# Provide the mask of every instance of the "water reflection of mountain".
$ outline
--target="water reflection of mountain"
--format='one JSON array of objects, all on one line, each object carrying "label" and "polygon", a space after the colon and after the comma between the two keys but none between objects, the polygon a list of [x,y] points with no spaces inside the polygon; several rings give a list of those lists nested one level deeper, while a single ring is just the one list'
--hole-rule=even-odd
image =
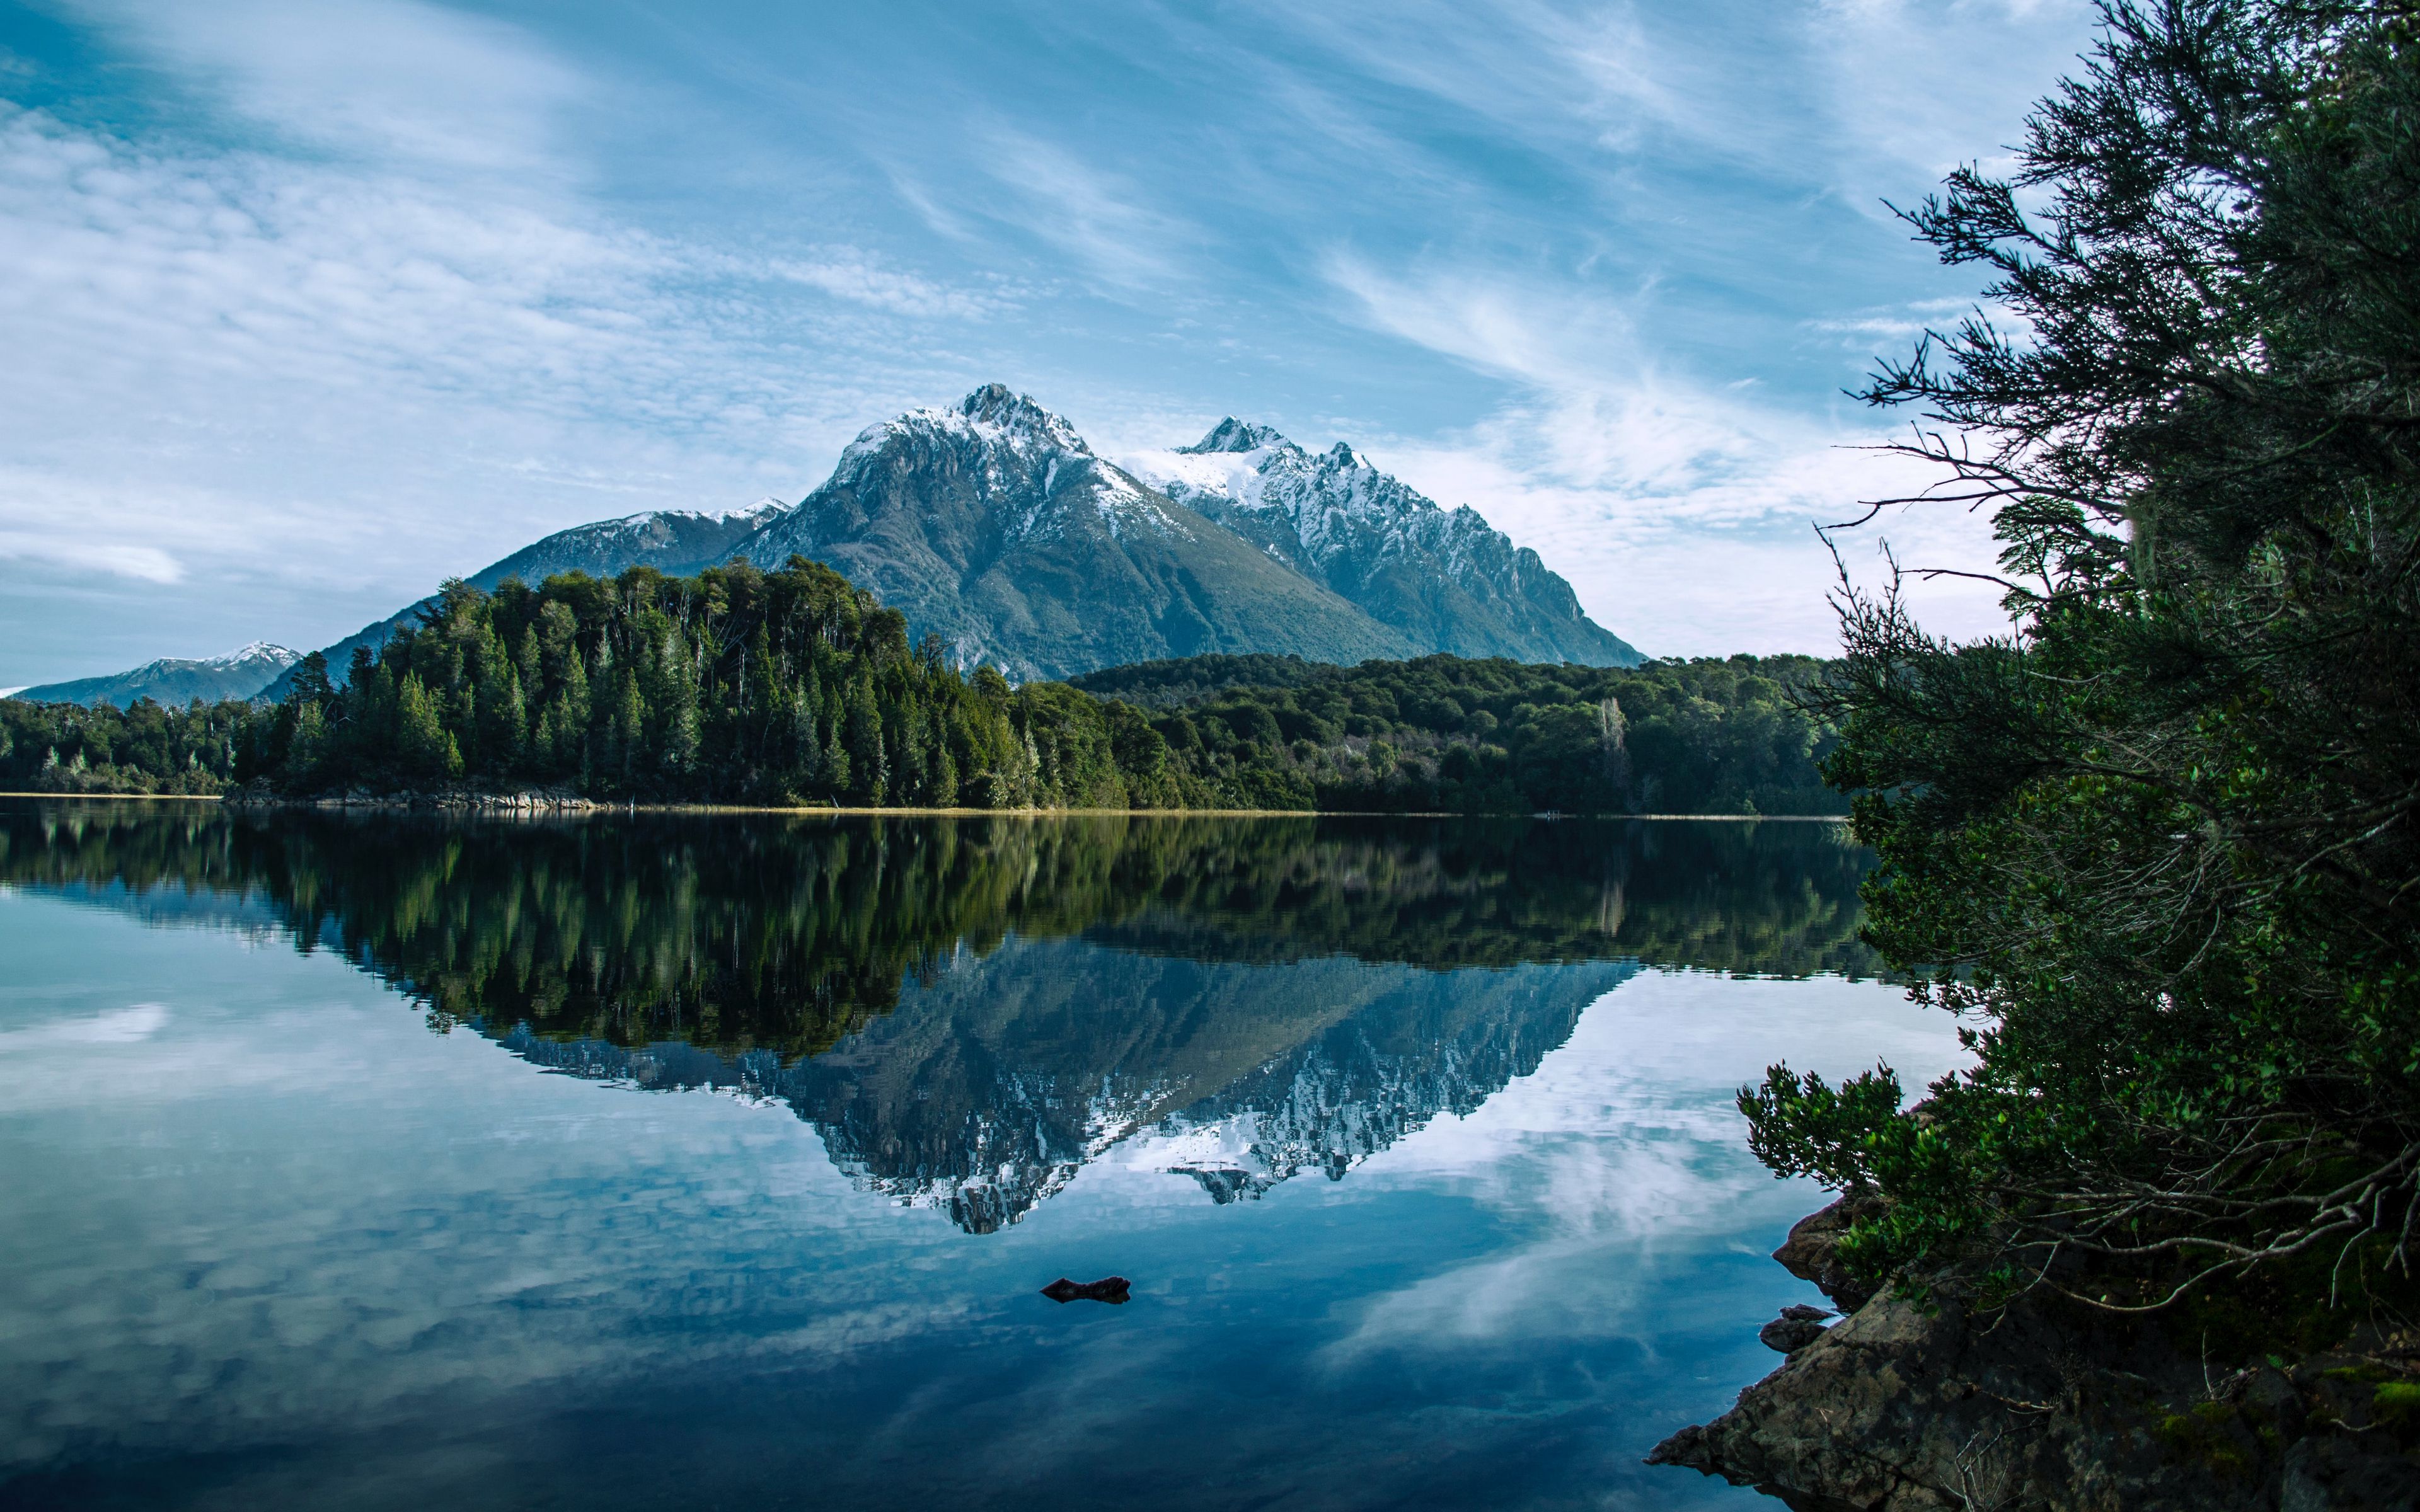
[{"label": "water reflection of mountain", "polygon": [[1141,1134],[1219,1202],[1260,1193],[1305,1168],[1335,1177],[1444,1112],[1468,1113],[1565,1041],[1583,1008],[1637,969],[1623,962],[1445,973],[1331,957],[1270,966],[1134,954],[1067,941],[1017,941],[908,985],[895,1010],[822,1055],[788,1062],[763,1051],[724,1057],[676,1042],[626,1050],[595,1041],[551,1041],[520,1026],[503,1038],[516,1053],[551,1069],[651,1088],[709,1088],[785,1103],[817,1129],[834,1163],[862,1186],[904,1203],[944,1208],[962,1227],[984,1233],[1016,1221],[1105,1151]]},{"label": "water reflection of mountain", "polygon": [[116,805],[40,804],[0,809],[0,882],[75,896],[163,923],[236,912],[255,933],[268,921],[304,949],[330,949],[423,1003],[435,1028],[473,1027],[540,1065],[640,1087],[713,1088],[784,1103],[818,1129],[834,1161],[870,1191],[941,1207],[974,1232],[1014,1222],[1111,1146],[1135,1138],[1220,1202],[1255,1196],[1305,1168],[1336,1176],[1443,1112],[1467,1113],[1563,1041],[1584,1006],[1645,963],[1780,975],[1868,969],[1853,932],[1862,856],[1829,825],[1426,821],[626,816],[542,824],[145,810]]}]

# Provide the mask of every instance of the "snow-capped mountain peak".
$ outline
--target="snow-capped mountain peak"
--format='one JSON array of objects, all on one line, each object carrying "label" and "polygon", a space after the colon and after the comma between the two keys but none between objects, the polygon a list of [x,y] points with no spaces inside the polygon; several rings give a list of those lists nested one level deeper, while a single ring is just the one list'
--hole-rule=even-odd
[{"label": "snow-capped mountain peak", "polygon": [[302,660],[305,654],[267,640],[256,640],[236,650],[199,661],[198,666],[215,671],[231,671],[255,665],[271,665],[280,670]]},{"label": "snow-capped mountain peak", "polygon": [[1262,644],[1339,660],[1405,652],[1411,643],[1233,532],[1217,528],[1094,451],[1065,419],[1001,384],[986,384],[950,406],[915,409],[868,427],[844,451],[829,481],[743,545],[744,555],[769,570],[796,555],[825,563],[908,614],[918,632],[941,635],[962,665],[988,659],[1016,676],[1061,676],[1121,661]]},{"label": "snow-capped mountain peak", "polygon": [[[1137,526],[1165,534],[1189,534],[1155,492],[1095,455],[1068,421],[1002,384],[979,387],[954,407],[919,409],[868,427],[845,449],[827,488],[871,486],[876,473],[937,467],[974,484],[976,507],[1011,540],[1050,535],[1069,528],[1078,513],[1096,518],[1112,537]],[[766,541],[781,535],[784,550],[804,540],[812,512],[795,528],[765,532]]]},{"label": "snow-capped mountain peak", "polygon": [[1423,642],[1460,654],[1621,665],[1637,658],[1634,650],[1587,619],[1567,583],[1544,568],[1535,553],[1517,547],[1466,505],[1450,511],[1373,464],[1346,441],[1316,455],[1268,426],[1227,417],[1193,445],[1124,457],[1125,469],[1171,499],[1234,530],[1267,553]]},{"label": "snow-capped mountain peak", "polygon": [[924,407],[866,427],[843,453],[834,477],[851,476],[899,441],[972,444],[990,455],[1006,455],[1025,467],[1052,468],[1057,457],[1093,458],[1094,453],[1067,420],[1001,384],[992,382],[975,390],[953,408]]},{"label": "snow-capped mountain peak", "polygon": [[1223,419],[1195,445],[1175,449],[1182,453],[1192,455],[1255,452],[1267,447],[1290,444],[1283,436],[1269,426],[1243,422],[1232,415]]}]

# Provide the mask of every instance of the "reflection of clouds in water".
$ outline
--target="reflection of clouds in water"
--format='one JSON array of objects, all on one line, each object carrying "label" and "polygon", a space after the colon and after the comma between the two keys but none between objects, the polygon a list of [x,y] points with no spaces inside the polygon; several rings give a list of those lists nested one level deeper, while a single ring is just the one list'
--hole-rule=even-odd
[{"label": "reflection of clouds in water", "polygon": [[530,1071],[473,1036],[434,1037],[390,995],[333,961],[226,957],[203,995],[271,1001],[267,1012],[70,1018],[9,1036],[13,1077],[0,1109],[17,1161],[0,1264],[11,1281],[0,1319],[1,1463],[39,1461],[83,1444],[200,1448],[367,1427],[435,1394],[473,1401],[566,1377],[611,1379],[716,1358],[808,1364],[974,1319],[930,1252],[948,1229],[868,1205],[833,1173],[811,1133],[787,1117],[715,1099],[628,1098]]},{"label": "reflection of clouds in water", "polygon": [[[1648,1337],[1675,1324],[1668,1313],[1639,1319],[1638,1299],[1652,1294],[1668,1309],[1676,1288],[1650,1284],[1659,1272],[1703,1263],[1742,1231],[1780,1231],[1824,1198],[1809,1182],[1777,1183],[1747,1152],[1734,1092],[1777,1059],[1838,1077],[1886,1060],[1916,1088],[1962,1061],[1947,1016],[1909,1004],[1897,987],[1838,980],[1745,981],[1695,973],[1658,972],[1635,978],[1590,1009],[1568,1043],[1465,1119],[1443,1119],[1371,1161],[1359,1175],[1376,1185],[1447,1185],[1532,1233],[1516,1247],[1370,1299],[1351,1332],[1327,1351],[1332,1365],[1377,1350],[1437,1350],[1543,1337]],[[1776,1296],[1793,1284],[1776,1272]]]},{"label": "reflection of clouds in water", "polygon": [[41,1045],[85,1045],[135,1043],[147,1039],[163,1027],[170,1018],[168,1008],[159,1003],[142,1003],[88,1016],[56,1020],[23,1028],[0,1030],[0,1054],[17,1055]]},{"label": "reflection of clouds in water", "polygon": [[[789,1113],[706,1097],[649,1097],[541,1073],[473,1035],[429,1036],[412,1010],[334,959],[197,951],[93,914],[44,907],[44,968],[59,982],[101,973],[178,983],[177,1012],[80,1009],[12,1038],[0,1123],[20,1159],[0,1271],[0,1462],[101,1448],[208,1449],[374,1430],[443,1399],[463,1414],[528,1388],[570,1383],[580,1396],[702,1364],[816,1367],[907,1339],[974,1345],[1015,1328],[999,1304],[1052,1274],[1016,1275],[1033,1233],[966,1242],[939,1212],[904,1212],[853,1189]],[[1673,1319],[1637,1317],[1643,1288],[1770,1214],[1777,1227],[1807,1204],[1798,1189],[1776,1187],[1741,1149],[1730,1089],[1780,1053],[1837,1073],[1886,1053],[1916,1070],[1947,1035],[1880,987],[1648,975],[1598,1001],[1564,1046],[1466,1119],[1444,1114],[1338,1184],[1306,1181],[1288,1202],[1361,1204],[1416,1188],[1466,1201],[1505,1235],[1471,1265],[1432,1275],[1421,1227],[1389,1237],[1402,1283],[1367,1303],[1346,1302],[1276,1348],[1326,1350],[1330,1365],[1418,1342],[1480,1355],[1523,1338],[1651,1337]],[[1001,1391],[1016,1410],[985,1443],[1002,1473],[1037,1474],[1073,1458],[1188,1368],[1178,1335],[1140,1329],[1049,1355]],[[1111,1159],[1087,1169],[1053,1206],[1052,1241],[1100,1252],[1190,1215],[1232,1236],[1275,1217],[1212,1211],[1193,1181]],[[948,1391],[913,1391],[886,1412],[878,1437],[903,1452],[953,1436]],[[1331,1257],[1314,1248],[1249,1259],[1317,1273]]]}]

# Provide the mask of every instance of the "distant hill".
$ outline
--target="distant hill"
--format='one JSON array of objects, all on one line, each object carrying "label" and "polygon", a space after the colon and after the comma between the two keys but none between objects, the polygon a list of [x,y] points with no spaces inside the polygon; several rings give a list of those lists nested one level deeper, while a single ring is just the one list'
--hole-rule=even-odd
[{"label": "distant hill", "polygon": [[[672,576],[685,576],[728,560],[738,544],[785,509],[778,501],[768,499],[743,509],[721,511],[653,511],[574,527],[551,534],[466,577],[471,585],[489,590],[508,578],[518,578],[533,586],[556,574],[581,570],[594,577],[610,577],[633,566],[649,566]],[[435,599],[432,594],[323,650],[332,680],[343,684],[355,647],[378,648]],[[283,699],[291,682],[289,668],[263,694],[273,701]]]},{"label": "distant hill", "polygon": [[1342,671],[1332,665],[1306,661],[1300,657],[1252,654],[1155,660],[1103,669],[1070,679],[1071,685],[1103,698],[1115,698],[1147,708],[1174,708],[1228,688],[1291,689],[1336,680]]},{"label": "distant hill", "polygon": [[181,705],[197,697],[207,702],[255,697],[302,658],[302,653],[261,640],[219,656],[201,659],[162,658],[121,673],[24,687],[9,696],[35,702],[70,702],[92,706],[105,702],[123,709],[145,697],[163,704]]},{"label": "distant hill", "polygon": [[1466,504],[1449,512],[1341,443],[1316,455],[1270,428],[1229,417],[1192,446],[1126,457],[1130,470],[1170,498],[1225,525],[1413,640],[1419,652],[1601,666],[1636,666],[1641,654],[1585,615],[1568,581],[1546,568],[1534,550],[1517,547]]},{"label": "distant hill", "polygon": [[1336,663],[1413,653],[1415,641],[1233,532],[1169,499],[1097,455],[1065,420],[1000,385],[986,385],[952,409],[923,409],[867,429],[845,451],[830,481],[740,548],[759,566],[776,567],[794,553],[825,563],[907,614],[915,635],[940,635],[963,665],[988,660],[1015,678],[1061,678],[1122,662],[1205,653],[1267,651]]}]

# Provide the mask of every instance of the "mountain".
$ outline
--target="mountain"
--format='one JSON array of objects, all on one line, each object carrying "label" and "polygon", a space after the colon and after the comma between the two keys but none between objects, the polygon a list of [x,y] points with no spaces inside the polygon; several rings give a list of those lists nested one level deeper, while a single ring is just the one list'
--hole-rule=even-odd
[{"label": "mountain", "polygon": [[262,640],[222,656],[204,659],[162,658],[121,673],[24,687],[9,696],[37,702],[73,702],[90,706],[105,702],[124,709],[146,696],[164,705],[181,705],[197,697],[207,702],[255,697],[302,658],[302,653]]},{"label": "mountain", "polygon": [[739,548],[752,562],[772,568],[795,553],[827,563],[908,615],[914,635],[940,635],[963,665],[989,660],[1015,678],[1059,678],[1123,662],[1211,652],[1267,651],[1332,663],[1412,655],[1424,648],[1230,530],[1169,499],[1094,454],[1065,420],[996,383],[975,391],[954,409],[923,409],[866,429],[844,453],[830,480]]},{"label": "mountain", "polygon": [[[768,498],[746,508],[721,511],[659,510],[577,526],[551,534],[486,566],[463,580],[487,590],[512,577],[535,586],[550,576],[576,571],[607,578],[633,566],[649,566],[672,576],[685,576],[729,560],[737,545],[787,507]],[[345,682],[355,647],[377,648],[435,599],[432,594],[323,650],[332,680],[340,685]],[[283,699],[290,685],[290,671],[258,691],[271,700]]]},{"label": "mountain", "polygon": [[1637,650],[1586,617],[1568,581],[1546,568],[1534,551],[1515,545],[1466,504],[1449,512],[1342,444],[1316,455],[1270,428],[1229,417],[1194,445],[1125,458],[1130,471],[1171,500],[1225,525],[1417,643],[1422,652],[1601,666],[1632,666],[1643,659]]},{"label": "mountain", "polygon": [[670,576],[684,576],[727,561],[746,538],[788,509],[782,502],[769,497],[745,508],[721,511],[659,510],[566,529],[510,554],[464,580],[486,590],[512,576],[535,587],[550,576],[578,570],[602,579],[635,565],[651,566]]},{"label": "mountain", "polygon": [[[1138,662],[1207,655],[1273,655],[1337,665],[1441,653],[1601,666],[1636,666],[1640,654],[1584,614],[1569,584],[1466,506],[1447,511],[1342,444],[1316,455],[1267,427],[1227,419],[1195,445],[1131,458],[1132,471],[1097,455],[1066,420],[995,383],[947,408],[920,409],[865,429],[844,453],[830,479],[793,508],[770,500],[733,512],[659,511],[560,531],[468,577],[473,587],[576,570],[603,578],[639,564],[679,576],[739,556],[769,570],[797,555],[825,563],[907,614],[913,636],[940,635],[962,666],[989,661],[1016,679],[1062,678]],[[380,645],[429,601],[425,599],[325,650],[332,676],[341,682],[355,647]],[[290,687],[290,671],[264,690],[277,699]]]}]

